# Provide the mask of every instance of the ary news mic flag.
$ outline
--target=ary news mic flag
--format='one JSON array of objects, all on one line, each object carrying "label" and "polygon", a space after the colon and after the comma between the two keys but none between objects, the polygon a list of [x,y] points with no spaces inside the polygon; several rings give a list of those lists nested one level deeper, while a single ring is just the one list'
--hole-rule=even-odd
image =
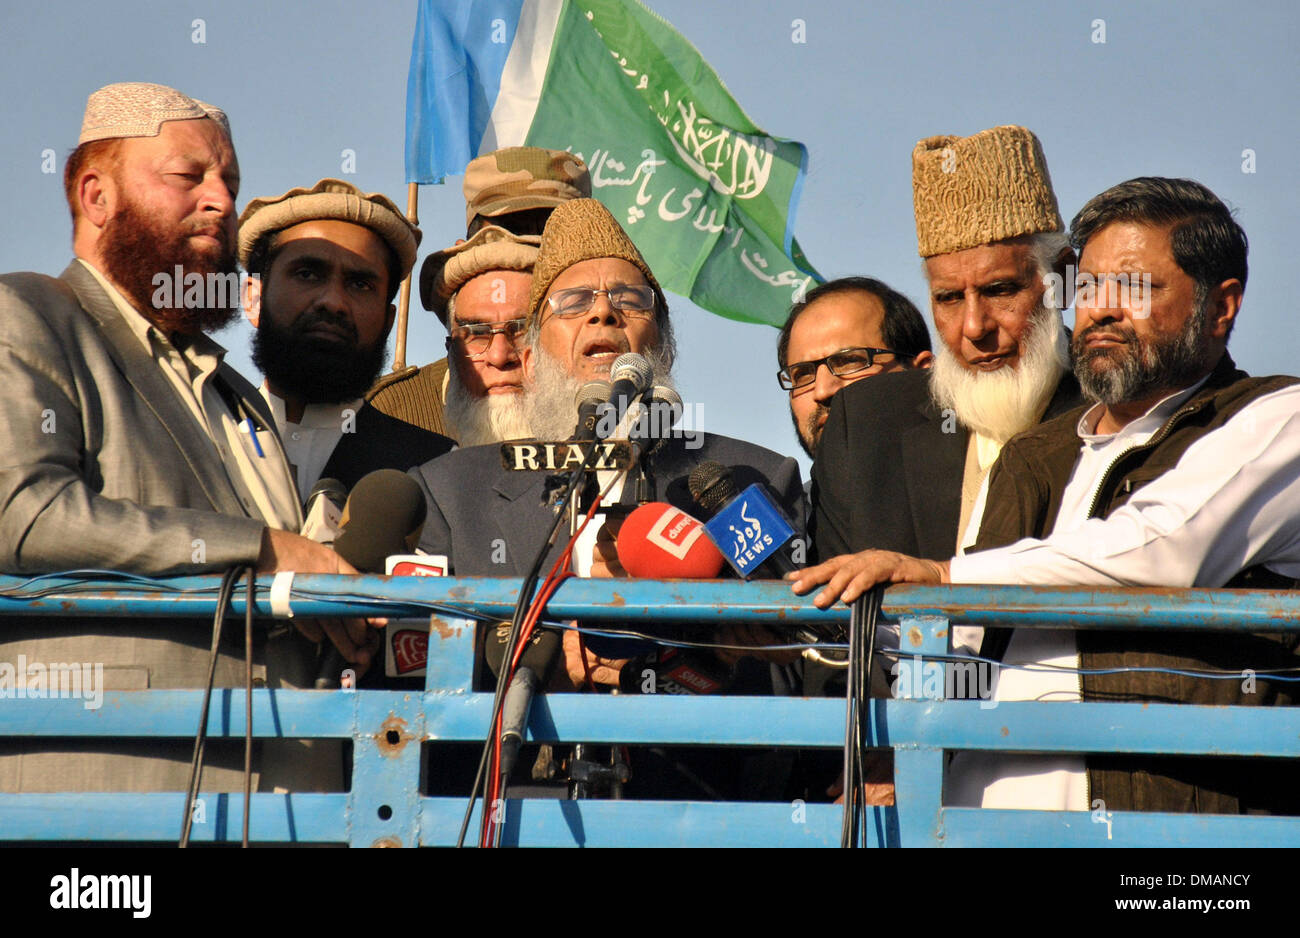
[{"label": "ary news mic flag", "polygon": [[567,150],[586,160],[594,194],[623,224],[664,287],[723,317],[782,326],[792,302],[821,280],[792,236],[797,204],[808,156],[803,144],[768,135],[751,121],[695,47],[659,16],[633,0],[420,0],[408,79],[406,151],[407,182],[434,183],[463,172],[468,160],[502,147],[525,145]]}]

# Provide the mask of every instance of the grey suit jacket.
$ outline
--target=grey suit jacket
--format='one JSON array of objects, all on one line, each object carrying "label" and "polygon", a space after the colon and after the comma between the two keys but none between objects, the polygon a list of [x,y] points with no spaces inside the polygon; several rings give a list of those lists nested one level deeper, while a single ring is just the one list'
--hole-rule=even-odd
[{"label": "grey suit jacket", "polygon": [[[551,513],[543,503],[545,472],[510,472],[503,468],[498,444],[456,450],[410,471],[423,489],[430,510],[420,540],[421,548],[433,554],[447,554],[452,573],[461,576],[523,576],[548,535]],[[681,439],[668,440],[650,461],[655,491],[652,498],[699,515],[686,483],[693,467],[711,459],[732,468],[739,490],[761,480],[767,483],[801,535],[804,528],[802,493],[798,465],[793,459],[749,443],[716,434],[701,434],[701,447],[689,450]],[[558,537],[547,556],[543,572],[557,559],[566,539]],[[622,503],[634,504],[634,485],[624,485]]]},{"label": "grey suit jacket", "polygon": [[[58,280],[31,272],[0,276],[0,433],[0,570],[17,574],[98,568],[153,575],[210,573],[256,561],[265,524],[245,511],[211,441],[90,272],[75,260]],[[200,687],[206,677],[211,622],[110,619],[6,618],[0,621],[0,660],[103,663],[106,690]],[[0,741],[0,790],[183,790],[192,743],[157,741],[133,751],[121,743],[38,744]],[[287,634],[260,647],[257,669],[269,686],[310,686],[308,648]],[[216,375],[245,410],[273,430],[274,423],[258,392],[225,364]],[[238,789],[241,760],[217,745],[203,777],[206,789]],[[242,637],[219,661],[216,686],[243,686]]]}]

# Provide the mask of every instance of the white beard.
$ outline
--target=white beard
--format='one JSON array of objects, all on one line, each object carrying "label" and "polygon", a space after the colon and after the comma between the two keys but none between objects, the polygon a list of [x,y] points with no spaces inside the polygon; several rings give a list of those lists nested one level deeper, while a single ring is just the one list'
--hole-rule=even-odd
[{"label": "white beard", "polygon": [[467,447],[530,437],[531,433],[526,417],[523,392],[503,394],[488,394],[478,397],[469,394],[461,383],[455,362],[449,362],[449,380],[446,398],[446,417],[460,446]]},{"label": "white beard", "polygon": [[[532,349],[534,365],[531,376],[525,387],[523,411],[534,436],[540,440],[567,440],[573,436],[577,422],[577,394],[586,382],[571,375],[562,363],[535,344]],[[654,384],[676,390],[670,369],[656,351],[646,351],[641,353],[650,362]]]},{"label": "white beard", "polygon": [[1022,344],[1018,365],[987,372],[968,369],[942,342],[937,343],[935,360],[930,373],[931,394],[940,408],[951,410],[962,424],[981,435],[1002,443],[1028,428],[1036,421],[1054,392],[1062,376],[1069,368],[1069,345],[1059,311],[1044,306],[1035,314]]}]

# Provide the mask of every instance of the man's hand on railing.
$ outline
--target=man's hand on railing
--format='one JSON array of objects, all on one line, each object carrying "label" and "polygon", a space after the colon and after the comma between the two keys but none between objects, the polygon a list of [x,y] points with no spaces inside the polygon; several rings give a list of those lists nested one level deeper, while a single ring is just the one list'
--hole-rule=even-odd
[{"label": "man's hand on railing", "polygon": [[[268,528],[264,532],[257,567],[259,573],[293,572],[356,575],[358,571],[330,548],[294,533]],[[364,674],[382,643],[381,629],[388,623],[384,618],[358,619],[327,618],[309,619],[297,617],[293,621],[298,630],[311,641],[319,643],[327,638],[359,675]]]},{"label": "man's hand on railing", "polygon": [[925,560],[889,551],[866,550],[858,553],[836,556],[818,565],[797,571],[787,576],[795,593],[802,595],[823,584],[827,585],[813,600],[818,608],[827,609],[838,600],[850,603],[879,583],[943,584],[949,582],[949,563]]}]

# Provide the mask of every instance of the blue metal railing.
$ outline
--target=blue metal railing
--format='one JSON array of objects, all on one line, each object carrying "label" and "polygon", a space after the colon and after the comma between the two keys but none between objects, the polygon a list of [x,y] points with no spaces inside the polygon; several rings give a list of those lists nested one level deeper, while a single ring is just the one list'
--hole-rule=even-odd
[{"label": "blue metal railing", "polygon": [[[871,701],[872,741],[894,749],[897,806],[875,809],[866,833],[873,846],[1092,846],[1269,844],[1300,846],[1300,818],[1088,812],[999,811],[942,806],[944,751],[961,749],[1047,752],[1153,752],[1300,759],[1300,712],[1290,708],[1214,707],[1104,703],[1003,703],[915,698]],[[293,582],[294,615],[433,616],[426,693],[254,690],[254,736],[350,740],[353,745],[351,789],[337,793],[253,794],[250,826],[253,841],[443,846],[455,842],[465,799],[421,796],[418,783],[424,746],[438,759],[442,742],[482,740],[487,730],[492,695],[471,691],[474,617],[509,618],[519,580],[301,576]],[[927,680],[948,650],[949,622],[1041,628],[1206,629],[1248,632],[1300,630],[1300,595],[1286,592],[1131,590],[1005,587],[898,587],[886,592],[883,617],[901,623],[900,670],[917,691],[944,683]],[[535,705],[528,726],[533,741],[828,748],[842,746],[845,703],[835,699],[549,694]],[[526,845],[835,845],[839,840],[842,809],[828,804],[523,799],[509,802],[503,842]],[[636,625],[649,621],[742,622],[780,626],[847,621],[848,610],[820,611],[778,582],[570,580],[562,585],[549,607],[549,617]],[[0,840],[170,841],[176,839],[185,795],[181,793],[0,794]],[[193,737],[201,691],[104,692],[102,706],[88,711],[80,699],[0,699],[0,737]],[[0,577],[0,614],[159,617],[212,616],[218,582],[213,578],[88,580],[70,575],[29,581]],[[192,836],[196,841],[238,841],[243,806],[240,794],[207,793]],[[208,730],[210,737],[243,737],[244,691],[216,691]],[[259,582],[256,613],[270,617],[268,578]],[[234,615],[243,612],[242,590],[231,605]]]}]

